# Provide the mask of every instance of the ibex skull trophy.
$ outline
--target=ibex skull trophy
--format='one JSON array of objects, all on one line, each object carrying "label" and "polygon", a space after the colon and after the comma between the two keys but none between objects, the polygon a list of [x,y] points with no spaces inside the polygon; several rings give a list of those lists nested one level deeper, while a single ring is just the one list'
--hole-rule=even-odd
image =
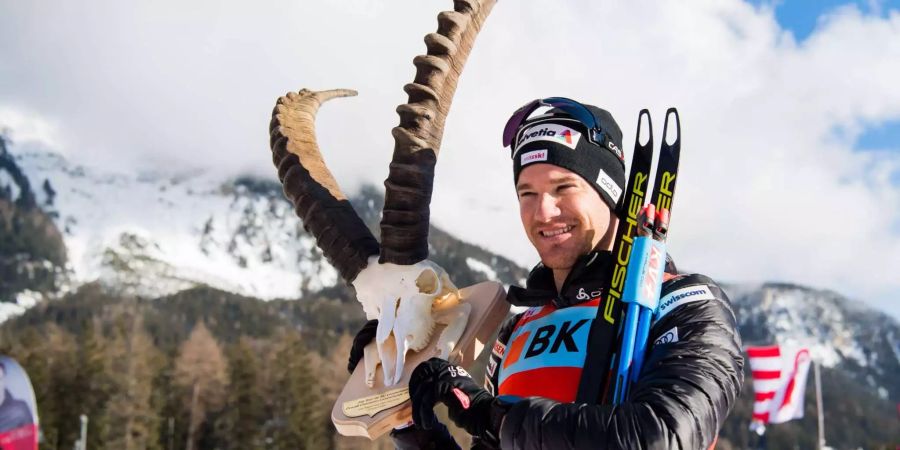
[{"label": "ibex skull trophy", "polygon": [[459,77],[478,33],[497,0],[454,0],[454,10],[439,13],[437,32],[425,35],[427,54],[414,57],[416,74],[413,82],[403,86],[409,101],[396,108],[401,124],[392,129],[395,145],[388,177],[385,181],[385,201],[382,213],[380,244],[355,212],[324,163],[315,138],[314,124],[316,113],[322,103],[333,98],[357,95],[355,91],[342,89],[318,92],[303,90],[278,98],[270,125],[270,145],[285,195],[292,203],[306,230],[312,233],[325,256],[347,282],[353,285],[369,319],[379,319],[376,342],[365,351],[366,382],[370,387],[374,381],[377,363],[382,363],[385,385],[392,385],[400,380],[407,350],[421,350],[429,344],[436,322],[448,325],[436,344],[445,359],[464,330],[470,305],[459,301],[458,292],[443,269],[428,260],[429,206],[432,194],[434,171],[446,120]]}]

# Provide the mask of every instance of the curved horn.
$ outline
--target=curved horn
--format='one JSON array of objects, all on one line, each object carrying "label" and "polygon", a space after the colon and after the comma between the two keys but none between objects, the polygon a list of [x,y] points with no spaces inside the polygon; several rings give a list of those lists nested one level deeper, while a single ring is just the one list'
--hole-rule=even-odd
[{"label": "curved horn", "polygon": [[356,91],[342,89],[317,92],[304,89],[296,93],[290,93],[278,99],[270,124],[270,145],[285,195],[291,201],[306,230],[312,233],[318,245],[328,260],[348,283],[352,282],[360,271],[366,267],[368,258],[379,253],[378,242],[364,223],[355,212],[325,164],[318,147],[315,135],[315,116],[322,103],[336,97],[356,96]]},{"label": "curved horn", "polygon": [[449,111],[458,80],[477,35],[496,0],[454,0],[454,11],[441,12],[438,16],[438,31],[425,36],[427,54],[418,56],[413,61],[417,69],[414,82],[403,87],[409,97],[408,102],[396,108],[401,123],[392,130],[395,146],[388,177],[385,182],[385,201],[381,226],[382,249],[379,261],[407,265],[426,259],[428,255],[429,208],[433,187],[434,169],[441,142],[445,120]]}]

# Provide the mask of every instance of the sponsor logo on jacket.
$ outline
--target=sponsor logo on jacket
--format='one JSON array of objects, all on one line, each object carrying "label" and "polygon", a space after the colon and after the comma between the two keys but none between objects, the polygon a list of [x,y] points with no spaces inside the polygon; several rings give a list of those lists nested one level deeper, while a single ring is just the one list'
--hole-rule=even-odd
[{"label": "sponsor logo on jacket", "polygon": [[497,357],[502,359],[504,355],[506,347],[507,346],[498,340],[497,341],[496,340],[492,349],[492,353]]},{"label": "sponsor logo on jacket", "polygon": [[486,368],[488,376],[493,377],[495,374],[498,361],[498,359],[494,358],[490,358],[490,359]]},{"label": "sponsor logo on jacket", "polygon": [[547,315],[523,324],[515,329],[510,338],[501,366],[501,378],[519,371],[551,366],[580,367],[583,363],[584,353],[589,332],[591,319],[595,317],[596,311],[595,307],[571,307],[557,310]]},{"label": "sponsor logo on jacket", "polygon": [[671,292],[660,300],[657,313],[657,320],[661,318],[679,306],[691,302],[703,300],[711,300],[715,298],[711,291],[707,285],[696,285],[687,287]]},{"label": "sponsor logo on jacket", "polygon": [[549,305],[534,309],[539,312],[529,320],[520,319],[510,336],[504,358],[496,369],[498,395],[522,397],[527,396],[538,396],[562,402],[570,402],[575,400],[584,361],[591,321],[595,318],[600,299],[560,309]]},{"label": "sponsor logo on jacket", "polygon": [[576,299],[584,301],[590,299],[590,297],[584,289],[584,287],[580,288],[577,295],[576,294]]},{"label": "sponsor logo on jacket", "polygon": [[602,289],[595,289],[591,287],[588,288],[592,290],[589,292],[583,287],[579,287],[575,298],[581,302],[589,300],[597,300],[601,297],[602,293]]},{"label": "sponsor logo on jacket", "polygon": [[678,331],[678,327],[674,327],[667,331],[661,336],[654,341],[654,346],[664,344],[668,344],[678,342],[679,338]]}]

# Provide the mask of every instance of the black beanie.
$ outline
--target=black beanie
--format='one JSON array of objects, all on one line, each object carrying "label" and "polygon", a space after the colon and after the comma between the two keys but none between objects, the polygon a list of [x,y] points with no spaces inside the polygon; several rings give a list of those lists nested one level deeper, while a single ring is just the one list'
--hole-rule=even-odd
[{"label": "black beanie", "polygon": [[582,177],[594,188],[609,207],[613,214],[618,214],[617,204],[621,200],[626,181],[624,159],[622,148],[622,132],[610,113],[593,105],[584,105],[589,109],[599,124],[599,128],[606,137],[596,144],[590,141],[585,133],[591,133],[585,125],[558,109],[551,109],[547,114],[536,116],[527,120],[519,128],[513,142],[513,160],[514,182],[516,184],[523,168],[535,163],[543,163],[555,165],[571,171]]}]

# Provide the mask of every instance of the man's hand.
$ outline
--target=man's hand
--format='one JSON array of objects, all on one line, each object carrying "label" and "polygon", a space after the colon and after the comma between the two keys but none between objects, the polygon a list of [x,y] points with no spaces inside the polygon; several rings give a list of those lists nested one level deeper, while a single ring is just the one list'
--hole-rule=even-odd
[{"label": "man's hand", "polygon": [[417,366],[411,375],[409,389],[413,412],[413,420],[419,426],[428,429],[439,424],[433,410],[437,402],[443,403],[447,406],[450,418],[456,424],[474,436],[482,438],[490,442],[497,442],[502,419],[508,407],[498,401],[489,393],[477,385],[463,368],[438,358],[432,358]]},{"label": "man's hand", "polygon": [[[416,425],[395,429],[391,431],[390,435],[395,446],[399,450],[425,449],[432,450],[461,450],[444,424],[438,423],[431,429],[426,430]],[[376,336],[378,320],[374,319],[365,323],[354,338],[348,361],[348,371],[352,374],[358,364],[364,358],[364,349]]]},{"label": "man's hand", "polygon": [[376,318],[365,323],[354,338],[350,352],[348,363],[348,371],[352,374],[359,362],[364,357],[364,348],[375,338],[377,329],[378,321]]}]

